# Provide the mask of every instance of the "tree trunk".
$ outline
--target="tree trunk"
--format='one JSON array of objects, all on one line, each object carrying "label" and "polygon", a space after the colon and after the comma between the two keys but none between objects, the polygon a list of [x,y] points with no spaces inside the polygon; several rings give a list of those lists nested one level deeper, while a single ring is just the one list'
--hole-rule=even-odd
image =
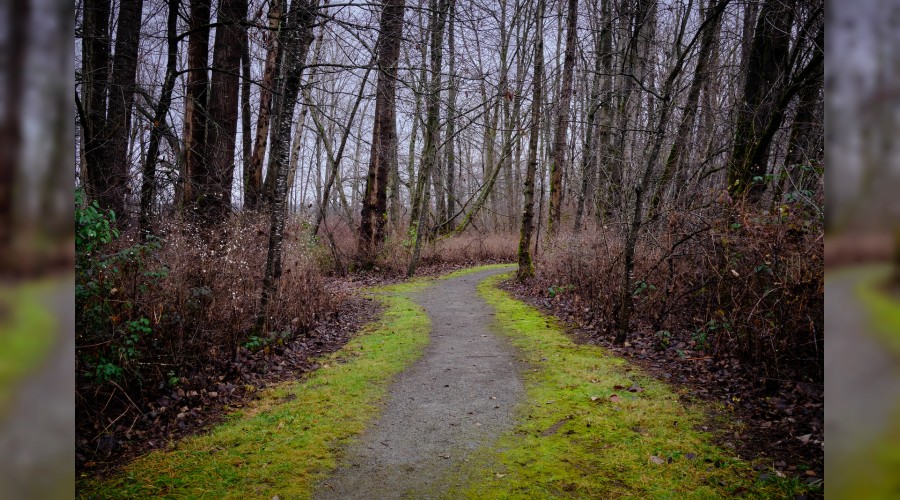
[{"label": "tree trunk", "polygon": [[752,201],[759,200],[766,186],[764,178],[768,170],[768,153],[753,158],[754,150],[758,148],[764,130],[776,112],[777,98],[783,87],[787,69],[795,0],[766,0],[761,8],[748,58],[747,75],[734,134],[734,145],[728,164],[728,187],[733,196],[747,194]]},{"label": "tree trunk", "polygon": [[109,30],[110,6],[109,0],[85,0],[83,9],[83,56],[82,60],[83,96],[83,123],[86,182],[85,186],[88,197],[97,201],[103,208],[110,208],[109,197],[110,177],[105,168],[103,151],[105,146],[106,98],[109,70],[110,35]]},{"label": "tree trunk", "polygon": [[124,217],[125,197],[127,190],[129,168],[128,155],[128,147],[137,63],[137,59],[143,0],[121,0],[119,7],[118,25],[116,33],[115,50],[112,73],[109,89],[109,99],[103,159],[108,177],[108,189],[106,199],[108,206]]},{"label": "tree trunk", "polygon": [[275,0],[270,3],[269,18],[269,32],[267,36],[267,42],[268,48],[260,90],[260,102],[255,134],[255,142],[249,168],[246,174],[247,182],[245,189],[245,206],[252,210],[259,208],[262,192],[262,172],[269,131],[273,90],[276,80],[276,71],[280,57],[280,46],[279,42],[282,13],[282,0]]},{"label": "tree trunk", "polygon": [[445,166],[446,172],[446,208],[448,216],[446,223],[446,228],[453,228],[455,224],[456,203],[455,184],[456,154],[455,150],[456,120],[456,102],[457,98],[455,32],[455,22],[456,0],[451,0],[448,27],[449,86],[448,93],[446,154]]},{"label": "tree trunk", "polygon": [[151,233],[151,224],[153,204],[156,194],[156,165],[161,141],[165,126],[165,120],[171,104],[172,95],[177,75],[177,62],[178,46],[177,23],[180,0],[168,0],[167,35],[168,45],[166,74],[152,125],[147,154],[143,169],[141,194],[139,225],[141,238],[145,240]]},{"label": "tree trunk", "polygon": [[208,171],[200,190],[198,207],[202,220],[207,223],[218,224],[224,221],[231,209],[231,194],[234,171],[236,134],[237,126],[242,44],[244,28],[240,24],[246,17],[248,4],[246,0],[222,0],[218,14],[217,22],[221,24],[216,29],[209,101],[209,121],[207,125]]},{"label": "tree trunk", "polygon": [[251,89],[250,48],[250,40],[246,28],[243,33],[243,39],[241,61],[242,72],[241,87],[241,120],[242,142],[242,173],[244,194],[243,197],[243,205],[246,206],[247,195],[249,191],[249,176],[252,151],[251,123],[250,91]]},{"label": "tree trunk", "polygon": [[257,326],[261,331],[266,328],[268,306],[277,289],[279,279],[282,273],[282,251],[286,213],[287,181],[288,173],[287,164],[289,157],[291,122],[300,87],[302,73],[304,68],[308,49],[312,41],[312,26],[314,21],[317,0],[293,0],[287,18],[285,28],[280,34],[284,51],[281,85],[281,96],[273,125],[273,136],[269,167],[275,174],[275,194],[270,207],[270,231]]},{"label": "tree trunk", "polygon": [[358,259],[363,267],[371,267],[374,263],[379,249],[384,240],[384,231],[387,213],[387,184],[391,162],[395,160],[397,144],[396,134],[395,101],[397,74],[397,64],[402,36],[405,8],[405,0],[385,0],[381,14],[377,64],[379,71],[376,92],[375,120],[366,186],[361,213],[358,247]]},{"label": "tree trunk", "polygon": [[29,0],[12,0],[8,14],[15,22],[9,23],[5,43],[1,46],[8,55],[11,71],[5,71],[2,75],[4,86],[4,111],[0,127],[0,253],[4,254],[11,242],[14,230],[15,212],[14,188],[21,164],[22,142],[23,135],[22,110],[25,84],[24,71],[26,60],[28,33],[27,28],[31,5]]},{"label": "tree trunk", "polygon": [[[721,16],[712,22],[714,23],[702,34],[697,63],[675,139],[665,162],[662,174],[650,202],[648,217],[653,219],[674,174],[678,175],[684,167],[685,155],[690,137],[691,130],[693,129],[702,87],[708,77],[707,73],[714,42],[718,34]],[[716,10],[716,3],[712,2],[707,10]]]},{"label": "tree trunk", "polygon": [[597,155],[596,172],[597,188],[594,193],[595,197],[594,215],[597,223],[601,223],[607,212],[606,195],[612,191],[603,181],[611,182],[611,175],[604,179],[601,175],[601,164],[606,164],[608,172],[612,173],[612,143],[613,135],[612,131],[613,121],[613,77],[610,73],[613,66],[612,42],[613,20],[611,11],[610,0],[604,0],[601,9],[601,29],[598,56],[598,63],[604,76],[602,84],[599,106],[599,117],[597,127]]},{"label": "tree trunk", "polygon": [[537,165],[538,141],[540,130],[541,105],[543,97],[542,90],[543,67],[544,63],[543,54],[543,20],[545,8],[545,0],[537,0],[535,38],[535,46],[531,119],[528,155],[524,188],[524,205],[518,250],[518,264],[517,279],[521,281],[534,275],[534,269],[530,249],[533,227],[534,205],[534,188]]},{"label": "tree trunk", "polygon": [[184,148],[185,154],[182,193],[183,205],[195,208],[196,197],[201,193],[197,190],[206,176],[206,159],[207,143],[206,139],[207,105],[209,89],[208,62],[209,42],[210,4],[209,0],[190,0],[190,34],[188,44],[188,69],[186,90],[187,96],[185,101]]},{"label": "tree trunk", "polygon": [[[623,344],[627,338],[633,305],[634,283],[633,276],[635,251],[642,220],[644,194],[650,186],[665,136],[665,132],[672,106],[672,94],[677,80],[683,68],[686,56],[699,35],[712,28],[727,5],[727,0],[710,9],[707,15],[690,44],[684,49],[680,48],[686,24],[682,22],[676,45],[681,53],[667,76],[663,87],[658,119],[652,135],[652,143],[641,179],[634,187],[635,195],[635,204],[631,222],[628,228],[623,255],[624,265],[622,281],[616,308],[616,335],[614,340],[616,344]],[[686,17],[691,12],[685,12]]]},{"label": "tree trunk", "polygon": [[439,133],[440,94],[444,28],[450,0],[435,0],[430,25],[431,44],[430,51],[431,79],[426,101],[426,116],[425,143],[423,148],[422,159],[417,186],[418,201],[413,207],[411,222],[411,228],[415,228],[415,239],[413,253],[407,271],[407,277],[413,276],[416,270],[421,249],[421,244],[425,230],[424,226],[429,209],[429,179],[437,160]]},{"label": "tree trunk", "polygon": [[574,69],[577,28],[577,0],[568,0],[566,47],[563,65],[562,80],[554,141],[550,169],[550,189],[548,227],[548,233],[553,235],[558,232],[561,220],[561,212],[563,200],[562,180],[567,160],[567,149],[566,138],[569,125],[570,105],[573,87],[572,82],[572,77]]}]

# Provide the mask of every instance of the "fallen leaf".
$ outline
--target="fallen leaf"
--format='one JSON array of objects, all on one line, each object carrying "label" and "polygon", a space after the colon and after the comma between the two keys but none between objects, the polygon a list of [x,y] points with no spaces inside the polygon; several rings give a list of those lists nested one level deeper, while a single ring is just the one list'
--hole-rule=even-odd
[{"label": "fallen leaf", "polygon": [[439,455],[440,458],[445,459],[449,459],[450,457],[450,455]]},{"label": "fallen leaf", "polygon": [[507,474],[496,473],[495,476],[499,479],[505,477]]},{"label": "fallen leaf", "polygon": [[654,455],[655,456],[650,456],[650,461],[655,464],[660,465],[664,464],[665,460],[659,457]]},{"label": "fallen leaf", "polygon": [[620,402],[621,398],[616,394],[612,394],[610,397],[610,401],[614,403],[616,403]]},{"label": "fallen leaf", "polygon": [[623,390],[624,388],[624,386],[620,385],[614,385],[613,388],[615,390]]},{"label": "fallen leaf", "polygon": [[812,435],[811,434],[807,434],[796,438],[804,445],[808,443]]},{"label": "fallen leaf", "polygon": [[595,395],[596,396],[591,396],[590,399],[592,401],[596,401],[601,398],[600,397]]}]

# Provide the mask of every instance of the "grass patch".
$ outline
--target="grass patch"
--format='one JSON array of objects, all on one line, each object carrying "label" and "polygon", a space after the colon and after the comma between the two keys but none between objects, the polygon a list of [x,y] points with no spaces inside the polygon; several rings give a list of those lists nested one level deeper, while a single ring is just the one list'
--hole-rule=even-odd
[{"label": "grass patch", "polygon": [[857,296],[864,305],[871,316],[873,329],[894,352],[900,353],[900,301],[896,296],[892,296],[887,287],[887,282],[891,274],[891,268],[887,266],[877,266],[865,269],[855,291]]},{"label": "grass patch", "polygon": [[[800,481],[768,475],[773,479],[761,481],[749,465],[713,444],[711,435],[697,429],[706,422],[702,409],[685,407],[670,387],[598,347],[576,344],[565,335],[557,322],[495,287],[502,275],[488,279],[477,287],[481,296],[496,309],[497,326],[520,352],[527,396],[520,409],[520,420],[514,430],[500,438],[497,449],[473,460],[473,481],[454,495],[475,498],[622,498],[716,498],[737,494],[755,497],[788,497],[804,491]],[[640,392],[628,392],[630,387],[640,387]]]},{"label": "grass patch", "polygon": [[373,290],[387,307],[382,319],[368,328],[338,352],[320,359],[321,368],[300,380],[282,384],[266,391],[251,408],[231,415],[228,421],[203,435],[188,438],[174,444],[170,450],[152,452],[131,463],[117,476],[104,480],[84,480],[78,486],[78,495],[83,498],[270,498],[275,495],[285,498],[309,498],[317,482],[335,467],[340,450],[378,415],[391,378],[419,357],[428,341],[430,322],[423,310],[404,295],[425,288],[430,282],[420,280],[413,283],[388,286]]},{"label": "grass patch", "polygon": [[47,292],[47,285],[31,283],[0,289],[0,415],[6,406],[18,382],[44,360],[56,336],[56,322],[51,311],[42,302]]}]

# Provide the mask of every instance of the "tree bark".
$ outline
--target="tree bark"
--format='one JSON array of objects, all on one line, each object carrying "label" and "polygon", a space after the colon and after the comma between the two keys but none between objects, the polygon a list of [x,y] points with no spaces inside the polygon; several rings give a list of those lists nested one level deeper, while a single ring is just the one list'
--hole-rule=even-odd
[{"label": "tree bark", "polygon": [[455,186],[456,154],[455,150],[457,85],[456,78],[455,23],[456,0],[451,0],[448,27],[449,86],[448,93],[446,155],[445,165],[446,173],[446,208],[448,216],[446,227],[452,229],[455,225],[456,199]]},{"label": "tree bark", "polygon": [[534,266],[532,260],[530,248],[533,229],[534,205],[534,188],[537,165],[538,142],[540,131],[541,106],[543,97],[542,90],[543,67],[544,63],[543,52],[543,20],[545,8],[545,0],[537,0],[536,15],[534,68],[530,134],[526,174],[524,185],[524,207],[520,232],[520,239],[518,249],[518,264],[517,279],[521,281],[534,276]]},{"label": "tree bark", "polygon": [[137,65],[137,60],[143,0],[122,0],[120,3],[112,73],[109,90],[108,114],[105,127],[103,159],[108,182],[106,203],[121,216],[125,215],[125,199],[129,175],[128,146],[131,128],[131,120]]},{"label": "tree bark", "polygon": [[269,32],[267,36],[267,53],[260,90],[260,102],[255,134],[255,141],[248,171],[246,175],[245,202],[246,208],[253,210],[259,208],[261,200],[263,187],[262,178],[263,163],[267,146],[271,113],[273,90],[276,83],[276,72],[280,58],[280,46],[279,42],[281,25],[283,13],[283,0],[275,0],[270,3],[269,18]]},{"label": "tree bark", "polygon": [[375,123],[373,127],[372,145],[364,197],[362,201],[361,219],[357,252],[360,264],[366,268],[371,267],[384,240],[384,231],[387,214],[387,186],[390,166],[396,155],[397,142],[396,135],[395,100],[398,61],[402,36],[405,7],[405,0],[385,0],[381,13],[377,63],[379,70],[376,91]]},{"label": "tree bark", "polygon": [[275,194],[270,207],[270,224],[268,248],[261,295],[259,314],[257,318],[257,328],[262,330],[266,329],[268,306],[277,289],[282,272],[282,251],[286,213],[287,182],[288,174],[287,167],[290,143],[291,122],[300,87],[302,73],[304,68],[308,49],[312,41],[312,26],[315,19],[317,0],[294,0],[287,17],[285,29],[280,34],[284,50],[282,61],[281,97],[273,125],[273,137],[269,163],[269,167],[275,174]]},{"label": "tree bark", "polygon": [[207,142],[206,138],[207,106],[209,91],[208,60],[209,46],[210,0],[190,0],[190,34],[188,44],[188,69],[186,90],[187,96],[185,101],[184,148],[185,153],[183,178],[181,190],[183,205],[195,208],[196,197],[199,193],[197,189],[203,182],[206,175],[206,160]]},{"label": "tree bark", "polygon": [[768,169],[768,153],[754,156],[754,150],[758,150],[764,130],[777,111],[777,96],[781,94],[788,67],[789,46],[794,15],[794,0],[766,0],[762,5],[748,57],[747,75],[734,133],[734,145],[728,164],[728,186],[732,196],[747,194],[751,201],[759,200],[766,186],[763,181]]},{"label": "tree bark", "polygon": [[109,30],[110,4],[109,0],[85,0],[83,10],[82,104],[84,117],[83,128],[86,181],[85,186],[88,197],[97,201],[104,208],[110,208],[109,197],[109,174],[106,170],[103,156],[105,127],[107,110],[106,97],[109,75],[110,34]]},{"label": "tree bark", "polygon": [[577,31],[577,16],[578,0],[568,0],[566,44],[555,134],[550,167],[550,189],[548,227],[548,233],[553,236],[558,232],[561,219],[561,212],[563,200],[562,181],[567,159],[567,149],[566,138],[569,125],[570,105],[573,87],[572,81],[575,59],[575,50]]},{"label": "tree bark", "polygon": [[216,29],[208,110],[207,137],[208,157],[207,174],[204,178],[198,200],[198,207],[202,221],[216,225],[224,221],[231,209],[231,197],[235,160],[235,152],[241,63],[242,41],[244,29],[240,23],[247,17],[247,0],[221,0],[217,22],[221,24]]}]

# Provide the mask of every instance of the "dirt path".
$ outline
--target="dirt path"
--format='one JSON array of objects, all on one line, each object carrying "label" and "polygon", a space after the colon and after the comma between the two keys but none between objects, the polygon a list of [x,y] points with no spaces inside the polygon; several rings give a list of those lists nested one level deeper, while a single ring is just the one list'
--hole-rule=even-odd
[{"label": "dirt path", "polygon": [[394,381],[382,416],[348,451],[342,466],[319,486],[316,498],[438,498],[451,481],[457,480],[468,455],[483,446],[489,446],[503,432],[513,426],[515,405],[524,392],[511,347],[490,329],[494,312],[477,294],[476,285],[489,276],[510,270],[510,268],[488,270],[436,283],[413,297],[426,311],[432,322],[431,340],[422,358]]},{"label": "dirt path", "polygon": [[825,345],[826,399],[828,407],[825,417],[825,433],[827,437],[826,462],[834,465],[840,457],[848,457],[868,446],[884,431],[896,413],[900,399],[900,364],[878,340],[870,335],[869,318],[855,291],[860,282],[880,270],[873,268],[837,271],[827,279],[825,298],[825,325],[827,336]]}]

